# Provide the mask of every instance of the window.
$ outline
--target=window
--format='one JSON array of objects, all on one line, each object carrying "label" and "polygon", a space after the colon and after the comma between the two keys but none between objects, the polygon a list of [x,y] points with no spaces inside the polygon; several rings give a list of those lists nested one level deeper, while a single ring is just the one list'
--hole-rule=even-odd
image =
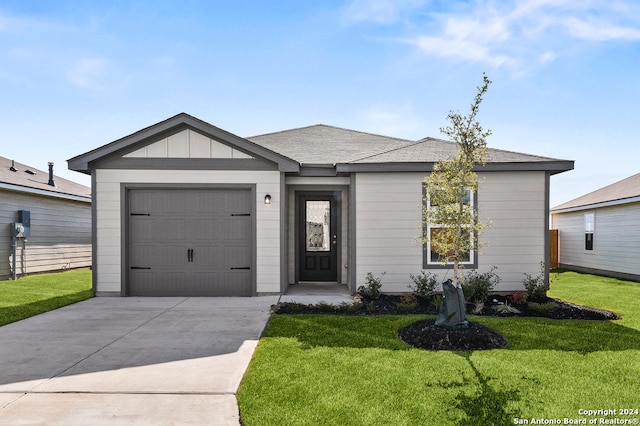
[{"label": "window", "polygon": [[591,212],[591,213],[584,213],[585,235],[585,251],[594,251],[594,242],[595,220],[595,213]]},{"label": "window", "polygon": [[[446,228],[443,224],[428,224],[423,231],[427,237],[423,245],[423,268],[429,268],[433,269],[440,268],[453,268],[453,262],[448,262],[443,265],[442,258],[438,252],[435,240],[438,235],[442,236]],[[477,267],[477,254],[474,248],[474,233],[471,229],[466,238],[469,249],[462,256],[460,264],[465,265],[469,265],[474,268]],[[475,193],[471,190],[467,190],[465,196],[465,205],[469,207],[471,212],[475,212],[476,200]],[[431,199],[427,196],[426,185],[423,184],[423,201],[425,210],[439,206],[431,204]]]}]

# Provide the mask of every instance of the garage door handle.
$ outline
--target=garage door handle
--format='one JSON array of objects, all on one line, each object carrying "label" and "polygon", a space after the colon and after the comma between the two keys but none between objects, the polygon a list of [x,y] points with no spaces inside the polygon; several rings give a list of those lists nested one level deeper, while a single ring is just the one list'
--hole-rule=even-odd
[{"label": "garage door handle", "polygon": [[250,267],[246,266],[248,267],[232,267],[229,269],[234,270],[250,270]]},{"label": "garage door handle", "polygon": [[188,262],[193,262],[194,249],[188,249],[187,252]]},{"label": "garage door handle", "polygon": [[149,270],[152,268],[150,267],[146,267],[132,266],[131,269],[144,270]]}]

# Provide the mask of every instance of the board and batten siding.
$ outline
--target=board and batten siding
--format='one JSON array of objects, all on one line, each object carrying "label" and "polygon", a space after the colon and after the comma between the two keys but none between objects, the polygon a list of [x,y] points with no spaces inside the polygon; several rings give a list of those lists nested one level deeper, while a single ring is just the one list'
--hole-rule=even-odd
[{"label": "board and batten siding", "polygon": [[[367,272],[372,272],[376,277],[386,272],[382,279],[384,292],[407,292],[411,281],[409,274],[418,275],[422,269],[436,274],[441,281],[452,276],[452,270],[423,268],[422,244],[419,238],[421,234],[422,183],[426,174],[416,173],[361,173],[356,176],[356,274],[357,286],[364,284]],[[523,290],[524,273],[538,275],[540,271],[540,262],[545,260],[546,210],[546,181],[544,172],[479,172],[478,208],[481,221],[492,222],[492,226],[484,230],[480,240],[485,242],[478,257],[478,272],[485,272],[496,266],[501,282],[495,291]]]},{"label": "board and batten siding", "polygon": [[[565,213],[557,213],[552,215],[552,227],[559,230],[560,252],[560,266],[570,269],[580,269],[608,275],[629,274],[634,279],[640,278],[640,202]],[[585,251],[585,213],[594,213],[595,218],[594,241],[594,251]]]},{"label": "board and batten siding", "polygon": [[0,214],[1,238],[4,243],[0,245],[0,280],[12,277],[12,251],[10,231],[10,224],[17,221],[17,210],[29,210],[31,215],[31,235],[24,241],[18,239],[16,262],[16,276],[28,274],[77,268],[90,267],[92,259],[91,237],[91,204],[87,202],[68,200],[55,197],[22,193],[17,191],[1,190]]},{"label": "board and batten siding", "polygon": [[[97,169],[95,180],[95,199],[97,210],[96,232],[97,260],[96,283],[98,293],[120,293],[124,279],[121,275],[122,255],[121,226],[122,222],[121,183],[158,185],[185,184],[186,188],[194,184],[212,185],[217,184],[256,184],[256,232],[257,256],[256,261],[257,293],[280,293],[280,173],[276,171],[227,171],[205,170],[127,170]],[[265,205],[263,200],[266,193],[272,196],[271,204]]]}]

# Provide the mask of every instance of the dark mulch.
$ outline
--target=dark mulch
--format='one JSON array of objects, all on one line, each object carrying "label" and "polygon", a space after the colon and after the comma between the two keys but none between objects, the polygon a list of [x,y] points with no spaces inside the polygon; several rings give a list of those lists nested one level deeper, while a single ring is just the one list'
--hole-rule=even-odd
[{"label": "dark mulch", "polygon": [[[281,303],[272,307],[274,314],[330,314],[351,315],[418,314],[437,315],[438,310],[431,300],[419,300],[414,304],[408,304],[402,303],[401,296],[393,295],[382,295],[380,299],[364,301],[358,304],[345,304],[336,306],[327,304],[305,305],[297,303]],[[473,312],[473,306],[469,305],[466,310],[469,314],[485,316],[512,317],[540,317],[556,319],[605,320],[621,319],[616,314],[608,311],[576,305],[556,299],[550,298],[537,301],[548,309],[543,310],[539,307],[534,310],[533,305],[528,303],[513,305],[521,313],[499,313],[496,308],[508,302],[504,296],[492,296],[485,302],[484,307],[480,312]]]},{"label": "dark mulch", "polygon": [[[506,339],[493,330],[481,324],[470,321],[467,329],[451,330],[434,325],[434,318],[415,322],[398,331],[399,338],[416,348],[432,350],[476,350],[500,348],[507,345]],[[283,303],[273,306],[274,314],[322,314],[355,315],[422,314],[437,315],[438,311],[431,300],[419,300],[411,304],[404,303],[400,296],[390,295],[384,295],[378,300],[365,300],[361,303],[333,306],[328,304],[304,305],[296,303]],[[562,320],[566,319],[579,320],[608,320],[621,319],[617,314],[611,312],[577,305],[551,298],[535,301],[538,303],[525,303],[512,306],[518,309],[519,313],[502,313],[499,308],[509,302],[505,297],[492,295],[484,304],[483,309],[472,315],[507,317],[541,317]],[[470,305],[466,308],[470,314],[474,307]]]},{"label": "dark mulch", "polygon": [[507,341],[504,337],[488,327],[475,322],[469,322],[469,327],[464,329],[458,329],[452,330],[434,325],[435,319],[428,319],[415,322],[405,327],[398,330],[398,337],[405,342],[419,349],[436,350],[456,350],[460,351],[493,349],[506,347]]}]

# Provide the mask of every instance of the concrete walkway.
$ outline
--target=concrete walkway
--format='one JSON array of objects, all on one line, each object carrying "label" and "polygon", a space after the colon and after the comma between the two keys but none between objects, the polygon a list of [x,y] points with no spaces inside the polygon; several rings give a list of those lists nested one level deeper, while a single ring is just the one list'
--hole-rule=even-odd
[{"label": "concrete walkway", "polygon": [[235,394],[269,316],[270,306],[278,302],[278,296],[246,298],[95,298],[4,326],[0,328],[0,424],[29,425],[239,425],[239,417]]}]

